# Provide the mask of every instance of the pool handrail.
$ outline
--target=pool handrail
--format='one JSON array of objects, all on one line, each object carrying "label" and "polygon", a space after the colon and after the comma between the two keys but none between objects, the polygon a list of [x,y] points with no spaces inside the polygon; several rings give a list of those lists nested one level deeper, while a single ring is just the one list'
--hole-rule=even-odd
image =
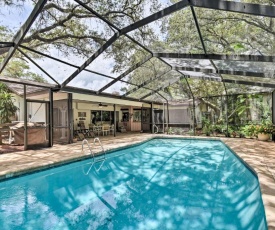
[{"label": "pool handrail", "polygon": [[[87,139],[84,139],[82,142],[82,152],[84,152],[84,145],[85,143],[88,147],[93,159],[92,164],[86,174],[84,171],[85,176],[86,175],[88,175],[92,167],[94,166],[97,172],[98,171],[99,171],[104,163],[106,159],[106,154],[105,149],[104,149],[102,144],[99,138],[97,137],[98,138],[94,138],[93,146],[95,147],[96,143],[97,140],[98,142],[99,143],[101,147],[103,152],[104,152],[104,157],[99,159],[96,162],[95,157],[94,152],[93,152],[91,147]],[[100,162],[101,160],[102,162],[99,168],[96,168],[95,165],[95,163]]]},{"label": "pool handrail", "polygon": [[153,133],[157,134],[159,130],[159,129],[157,125],[155,124],[152,126],[156,128],[156,132]]}]

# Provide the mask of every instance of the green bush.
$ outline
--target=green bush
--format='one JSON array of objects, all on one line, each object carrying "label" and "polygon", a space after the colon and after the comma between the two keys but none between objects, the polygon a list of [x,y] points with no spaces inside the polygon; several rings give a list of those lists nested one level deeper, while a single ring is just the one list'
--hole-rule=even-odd
[{"label": "green bush", "polygon": [[256,134],[256,128],[255,124],[249,123],[251,124],[248,124],[243,127],[242,127],[241,131],[246,137],[250,137],[251,138],[255,136]]}]

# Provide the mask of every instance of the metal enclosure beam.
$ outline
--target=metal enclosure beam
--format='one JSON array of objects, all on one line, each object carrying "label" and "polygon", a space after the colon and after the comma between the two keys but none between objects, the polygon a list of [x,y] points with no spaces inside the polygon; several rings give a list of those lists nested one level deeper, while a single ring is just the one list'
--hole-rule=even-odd
[{"label": "metal enclosure beam", "polygon": [[74,127],[73,126],[74,122],[73,117],[73,97],[72,93],[68,93],[67,99],[68,105],[67,104],[68,112],[68,124],[69,128],[68,126],[69,131],[68,140],[69,143],[73,143],[73,131]]},{"label": "metal enclosure beam", "polygon": [[252,15],[269,17],[274,18],[275,16],[275,6],[263,5],[247,3],[242,3],[233,1],[213,0],[206,1],[204,0],[189,0],[191,6],[212,9],[240,13]]},{"label": "metal enclosure beam", "polygon": [[[188,87],[190,91],[192,97],[194,100],[194,96],[190,86],[187,80],[187,79],[184,74],[177,70],[176,71],[182,76],[183,76],[186,81]],[[160,59],[162,58],[157,58],[172,68],[173,71],[174,67],[170,64],[166,62],[167,61]]]},{"label": "metal enclosure beam", "polygon": [[275,84],[265,83],[251,82],[239,80],[223,79],[223,82],[228,83],[241,84],[255,86],[270,88],[275,88]]},{"label": "metal enclosure beam", "polygon": [[159,19],[169,15],[186,7],[189,5],[189,1],[187,0],[183,0],[162,10],[147,17],[128,26],[122,29],[120,33],[125,34],[139,28],[148,24]]},{"label": "metal enclosure beam", "polygon": [[27,80],[19,79],[15,78],[5,77],[0,76],[0,81],[3,82],[7,82],[11,83],[27,85],[32,86],[44,88],[46,88],[50,89],[50,88],[54,89],[58,87],[57,85],[46,83],[35,82]]},{"label": "metal enclosure beam", "polygon": [[120,34],[117,32],[99,49],[85,62],[70,76],[61,84],[61,88],[63,88],[71,81],[82,71],[91,63],[102,53],[110,46],[119,38]]},{"label": "metal enclosure beam", "polygon": [[153,106],[153,102],[151,102],[151,133],[154,134],[154,113]]},{"label": "metal enclosure beam", "polygon": [[30,61],[38,68],[44,73],[53,81],[59,86],[61,85],[47,72],[39,65],[26,54],[19,48],[18,47],[19,52],[23,55]]},{"label": "metal enclosure beam", "polygon": [[28,120],[27,102],[27,94],[26,85],[24,85],[24,94],[23,98],[24,108],[24,150],[27,150],[28,148],[28,130],[27,126]]},{"label": "metal enclosure beam", "polygon": [[218,80],[214,78],[203,78],[196,76],[187,76],[188,78],[197,79],[212,81],[217,81],[227,83],[239,84],[255,86],[271,88],[275,88],[275,84],[269,83],[264,83],[254,82],[242,80],[225,79],[218,79]]},{"label": "metal enclosure beam", "polygon": [[[30,51],[46,57],[56,61],[64,64],[78,69],[79,68],[81,67],[78,66],[70,63],[57,58],[51,56],[38,51],[32,49],[22,45],[20,45],[20,47]],[[104,77],[112,79],[116,79],[117,78],[108,75],[97,72],[92,70],[86,69],[82,70],[90,73],[93,73]],[[132,84],[134,83],[127,82],[123,80],[120,80],[120,81],[131,85],[138,86],[137,84]]]},{"label": "metal enclosure beam", "polygon": [[9,52],[8,53],[3,61],[0,65],[0,73],[1,73],[15,52],[19,45],[22,41],[24,37],[35,20],[43,8],[47,1],[48,0],[39,0],[35,5],[33,10],[30,15],[26,21],[19,30],[14,37],[12,43],[14,43],[14,46],[10,48]]},{"label": "metal enclosure beam", "polygon": [[200,54],[180,53],[153,53],[153,56],[156,57],[164,58],[183,59],[197,59],[210,60],[208,59],[215,60],[221,60],[238,61],[251,62],[275,62],[275,56],[271,56],[253,55],[230,55],[210,54]]},{"label": "metal enclosure beam", "polygon": [[202,46],[205,54],[207,54],[207,52],[205,44],[203,40],[202,34],[200,29],[198,21],[196,15],[195,11],[193,6],[189,7],[191,8],[192,15],[194,19],[194,20],[197,30],[200,40]]},{"label": "metal enclosure beam", "polygon": [[53,145],[53,93],[52,89],[49,89],[49,147],[52,147]]},{"label": "metal enclosure beam", "polygon": [[14,43],[12,42],[0,42],[0,47],[9,47],[14,46]]},{"label": "metal enclosure beam", "polygon": [[155,93],[156,93],[164,88],[162,87],[160,87],[156,89],[155,88],[154,92],[149,93],[140,98],[140,100],[142,100],[154,94]]},{"label": "metal enclosure beam", "polygon": [[167,101],[167,135],[169,132],[169,124],[170,120],[169,113],[169,104]]},{"label": "metal enclosure beam", "polygon": [[[162,86],[154,90],[151,90],[153,91],[149,93],[140,98],[140,100],[142,100],[154,94],[155,93],[157,93],[164,88],[168,86]],[[173,81],[169,83],[172,84],[173,84],[179,80],[179,78],[178,78]],[[193,95],[192,92],[191,94]]]},{"label": "metal enclosure beam", "polygon": [[116,137],[116,131],[117,127],[116,122],[117,124],[116,119],[117,121],[116,112],[116,104],[113,105],[114,109],[114,125],[113,136]]},{"label": "metal enclosure beam", "polygon": [[[81,1],[77,0],[73,0],[75,1],[80,5],[90,12],[95,15],[100,19],[110,26],[111,27],[112,27],[116,30],[120,32],[120,33],[122,36],[121,29],[119,28],[115,25],[100,14],[90,7]],[[148,52],[152,54],[152,52],[144,46],[138,42],[126,33],[122,34],[124,35],[135,43],[139,45],[141,47]]]},{"label": "metal enclosure beam", "polygon": [[[273,91],[272,94],[272,123],[275,124],[275,91]],[[272,140],[275,141],[275,134],[272,135]]]},{"label": "metal enclosure beam", "polygon": [[263,78],[267,75],[265,73],[261,72],[243,71],[230,70],[220,69],[216,70],[214,69],[206,68],[188,67],[173,67],[173,69],[181,71],[187,71],[196,72],[200,72],[210,74],[208,73],[222,74],[231,75],[244,76],[259,77]]},{"label": "metal enclosure beam", "polygon": [[79,88],[67,86],[67,87],[62,88],[61,91],[64,92],[77,93],[81,94],[92,95],[96,96],[112,98],[117,99],[125,100],[129,101],[142,102],[147,103],[151,103],[151,101],[139,99],[128,97],[124,97],[112,94],[106,93],[101,93],[99,96],[97,91],[90,90]]},{"label": "metal enclosure beam", "polygon": [[135,88],[126,92],[123,96],[126,96],[134,92],[150,83],[154,81],[155,80],[159,79],[160,78],[171,71],[170,69],[169,71],[167,71],[155,77],[155,78],[153,77],[145,81],[141,84],[139,85]]},{"label": "metal enclosure beam", "polygon": [[152,55],[150,55],[148,56],[139,62],[137,63],[122,74],[115,79],[109,83],[105,85],[105,86],[98,90],[98,93],[101,93],[115,83],[129,74],[136,69],[141,66],[146,62],[152,58]]},{"label": "metal enclosure beam", "polygon": [[[193,6],[189,7],[191,8],[192,13],[196,26],[199,36],[204,52],[205,55],[207,55],[207,51],[203,38],[200,28],[199,23],[197,18],[196,13]],[[194,136],[196,132],[195,131],[196,118],[195,115],[195,105],[194,96],[193,98],[193,114],[194,114],[193,118],[193,122],[194,126],[193,125],[194,132]],[[209,60],[209,61],[216,71],[218,70],[218,69],[212,59]],[[227,95],[227,90],[224,82],[223,84],[224,88]],[[220,78],[223,79],[221,75],[219,73]],[[228,121],[227,124],[227,132],[228,130]]]}]

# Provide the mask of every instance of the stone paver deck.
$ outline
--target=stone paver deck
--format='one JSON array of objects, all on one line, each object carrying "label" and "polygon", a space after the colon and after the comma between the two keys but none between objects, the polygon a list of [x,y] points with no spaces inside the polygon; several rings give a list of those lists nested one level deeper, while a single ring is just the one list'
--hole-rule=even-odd
[{"label": "stone paver deck", "polygon": [[[259,179],[268,225],[269,229],[275,229],[275,142],[263,142],[252,139],[228,138],[219,138],[225,143],[257,172]],[[39,150],[32,150],[3,154],[0,155],[0,180],[47,168],[90,157],[89,155],[85,155],[81,150],[81,142],[67,145],[56,145],[51,148],[47,148]],[[165,135],[158,135],[137,133],[133,134],[126,133],[115,137],[108,136],[100,138],[106,150],[110,150],[129,145],[136,144],[154,137],[167,136]],[[93,150],[98,154],[102,151],[99,145]]]}]

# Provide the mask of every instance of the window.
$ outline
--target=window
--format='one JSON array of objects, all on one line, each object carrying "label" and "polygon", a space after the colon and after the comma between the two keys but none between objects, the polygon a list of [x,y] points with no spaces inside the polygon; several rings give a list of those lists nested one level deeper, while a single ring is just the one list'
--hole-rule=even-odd
[{"label": "window", "polygon": [[136,122],[141,122],[141,110],[139,109],[134,109],[133,114],[133,121]]}]

